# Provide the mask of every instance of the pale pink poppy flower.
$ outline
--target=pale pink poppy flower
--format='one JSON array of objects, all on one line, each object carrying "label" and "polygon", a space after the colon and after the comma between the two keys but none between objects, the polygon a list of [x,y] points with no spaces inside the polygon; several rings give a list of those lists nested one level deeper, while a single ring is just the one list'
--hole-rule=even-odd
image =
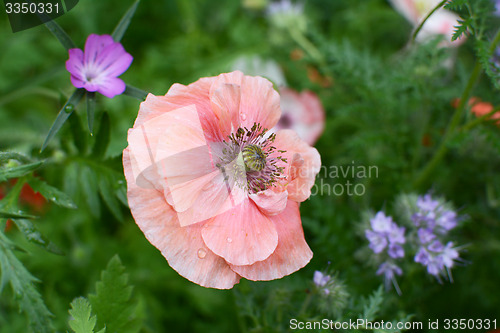
[{"label": "pale pink poppy flower", "polygon": [[274,134],[265,133],[264,129],[274,127],[280,117],[280,98],[269,81],[260,77],[245,76],[239,70],[214,77],[203,78],[187,86],[174,84],[165,96],[149,95],[141,105],[135,124],[128,134],[129,146],[124,150],[123,161],[128,187],[128,199],[133,217],[149,241],[160,250],[172,268],[189,280],[202,286],[221,289],[232,288],[242,277],[252,280],[272,280],[288,275],[305,266],[313,256],[305,240],[299,210],[299,203],[308,198],[321,164],[318,152],[302,140],[292,130],[281,130]]},{"label": "pale pink poppy flower", "polygon": [[[445,39],[443,46],[457,46],[461,44],[465,41],[464,37],[458,39],[452,42],[451,40],[455,30],[455,26],[459,25],[458,20],[461,18],[456,14],[443,8],[440,8],[431,15],[423,25],[421,30],[417,36],[417,41],[424,41],[437,35],[443,35]],[[419,26],[425,18],[441,1],[439,0],[389,0],[393,7],[399,12],[415,27]]]},{"label": "pale pink poppy flower", "polygon": [[281,118],[272,130],[273,132],[283,129],[290,129],[295,131],[299,136],[303,140],[310,145],[314,145],[323,132],[325,124],[325,112],[321,103],[317,95],[310,91],[306,91],[299,93],[289,88],[284,87],[280,88],[280,102],[282,113]]}]

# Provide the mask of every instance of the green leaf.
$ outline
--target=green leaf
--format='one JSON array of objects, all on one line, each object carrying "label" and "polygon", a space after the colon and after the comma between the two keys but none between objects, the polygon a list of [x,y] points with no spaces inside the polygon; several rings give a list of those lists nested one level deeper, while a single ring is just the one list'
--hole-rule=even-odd
[{"label": "green leaf", "polygon": [[100,215],[100,204],[98,191],[97,176],[93,169],[88,166],[82,165],[80,169],[80,183],[81,189],[88,205],[91,214],[97,219]]},{"label": "green leaf", "polygon": [[36,218],[36,216],[25,214],[21,212],[16,213],[4,211],[0,211],[0,218],[5,219],[17,218],[32,219]]},{"label": "green leaf", "polygon": [[12,152],[0,152],[0,164],[10,160],[16,160],[23,163],[30,163],[31,161],[31,159],[24,155],[18,153]]},{"label": "green leaf", "polygon": [[87,145],[87,140],[88,136],[87,132],[83,130],[82,124],[79,116],[75,116],[73,117],[69,117],[68,121],[70,125],[71,131],[71,133],[73,137],[73,141],[75,145],[79,152],[83,154],[86,153]]},{"label": "green leaf", "polygon": [[86,100],[87,104],[87,115],[89,131],[91,135],[93,135],[93,131],[94,117],[96,102],[95,92],[89,92],[85,95],[87,96]]},{"label": "green leaf", "polygon": [[47,308],[41,296],[35,288],[34,282],[39,282],[36,278],[29,273],[23,265],[16,257],[12,251],[13,246],[9,239],[0,231],[0,269],[1,273],[0,288],[1,293],[6,284],[10,284],[12,288],[16,300],[19,304],[20,310],[26,314],[31,330],[37,333],[53,333],[51,318],[51,314]]},{"label": "green leaf", "polygon": [[451,40],[454,41],[458,39],[467,32],[468,29],[472,21],[470,18],[469,19],[463,20],[457,20],[457,21],[459,25],[454,27],[455,29]]},{"label": "green leaf", "polygon": [[35,170],[40,167],[43,163],[43,161],[40,161],[32,163],[11,167],[5,167],[0,169],[0,182],[3,182],[9,179],[22,177],[23,176]]},{"label": "green leaf", "polygon": [[[94,333],[94,330],[97,320],[96,316],[91,316],[91,306],[87,299],[83,297],[80,297],[73,300],[71,304],[72,309],[68,311],[72,318],[69,322],[69,325],[75,333]],[[103,330],[99,331],[99,333],[104,333],[106,329],[104,328]]]},{"label": "green leaf", "polygon": [[71,209],[75,209],[78,207],[69,196],[56,188],[49,185],[45,182],[37,178],[33,178],[27,181],[35,192],[39,192],[42,196],[60,206]]},{"label": "green leaf", "polygon": [[450,0],[445,4],[444,8],[452,10],[459,10],[464,6],[466,5],[467,0]]},{"label": "green leaf", "polygon": [[111,35],[114,41],[119,42],[120,42],[128,27],[135,12],[140,0],[136,0],[132,5],[127,11],[121,19]]},{"label": "green leaf", "polygon": [[43,144],[41,150],[42,151],[45,149],[50,141],[60,129],[65,122],[71,115],[78,104],[85,94],[85,89],[81,88],[76,89],[62,108],[59,113],[56,119],[51,127]]},{"label": "green leaf", "polygon": [[31,221],[24,219],[12,219],[18,228],[23,234],[27,240],[43,248],[52,253],[62,255],[63,253],[57,246],[40,233]]},{"label": "green leaf", "polygon": [[44,23],[47,28],[60,42],[63,46],[64,47],[68,50],[72,48],[77,48],[76,44],[75,44],[64,30],[53,20],[50,20]]},{"label": "green leaf", "polygon": [[363,309],[363,314],[360,318],[366,319],[366,321],[374,321],[376,318],[376,316],[379,311],[383,301],[383,288],[381,285],[369,298]]},{"label": "green leaf", "polygon": [[104,157],[110,141],[110,119],[108,114],[104,111],[100,120],[100,125],[99,130],[96,135],[95,142],[92,153],[93,156],[98,159],[102,159]]},{"label": "green leaf", "polygon": [[101,273],[101,281],[96,283],[96,294],[89,295],[89,299],[93,309],[97,316],[99,326],[106,326],[108,332],[135,333],[139,331],[142,325],[141,321],[137,315],[137,302],[134,302],[131,298],[133,287],[128,285],[128,277],[125,273],[125,269],[117,255],[115,255],[108,264],[106,270]]},{"label": "green leaf", "polygon": [[113,181],[112,177],[108,177],[107,175],[100,175],[98,182],[99,190],[104,201],[112,213],[119,221],[123,221],[123,215],[121,209],[120,203],[117,198],[114,192],[114,188],[112,183]]},{"label": "green leaf", "polygon": [[140,89],[127,84],[126,87],[124,94],[129,96],[140,100],[143,101],[145,100],[148,94],[147,92]]}]

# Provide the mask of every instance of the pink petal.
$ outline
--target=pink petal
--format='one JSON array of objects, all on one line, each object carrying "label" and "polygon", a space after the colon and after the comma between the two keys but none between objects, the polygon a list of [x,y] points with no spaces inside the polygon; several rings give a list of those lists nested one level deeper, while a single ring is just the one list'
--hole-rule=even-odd
[{"label": "pink petal", "polygon": [[[240,127],[244,127],[251,128],[254,123],[259,123],[264,128],[270,129],[275,126],[279,119],[281,114],[279,94],[274,90],[271,82],[261,77],[243,76],[241,80],[241,93],[239,113],[240,123]],[[232,75],[236,77],[238,71],[226,75]]]},{"label": "pink petal", "polygon": [[[325,122],[325,114],[321,102],[317,96],[317,95],[309,91],[305,91],[300,94],[293,90],[288,88],[280,88],[280,94],[281,98],[280,103],[282,112],[281,119],[275,127],[274,133],[275,132],[280,129],[292,129],[298,134],[300,138],[310,145],[313,145],[317,140],[323,131]],[[282,120],[285,116],[289,124],[282,124]]]},{"label": "pink petal", "polygon": [[91,63],[95,63],[101,51],[107,46],[115,42],[110,35],[102,35],[90,34],[87,39],[84,50],[84,63],[87,64]]},{"label": "pink petal", "polygon": [[274,225],[269,218],[261,213],[253,202],[249,200],[245,200],[236,207],[222,214],[205,223],[202,233],[202,237],[208,248],[216,254],[222,257],[229,263],[236,265],[249,265],[265,259],[274,252],[278,242],[278,236]]},{"label": "pink petal", "polygon": [[[84,88],[87,83],[87,82],[82,80],[78,77],[73,75],[71,75],[70,79],[74,87],[79,88]],[[96,91],[95,89],[94,91]]]},{"label": "pink petal", "polygon": [[122,74],[126,71],[133,61],[133,57],[124,50],[123,46],[119,43],[114,43],[105,47],[99,55],[96,62],[99,69],[100,75],[116,77]]},{"label": "pink petal", "polygon": [[232,271],[226,262],[207,248],[202,239],[200,226],[180,227],[174,211],[165,201],[162,193],[153,189],[144,189],[136,186],[132,172],[131,162],[128,148],[123,151],[123,163],[128,186],[128,199],[132,214],[136,222],[151,243],[160,250],[172,268],[185,278],[204,287],[223,289],[229,289],[239,282],[240,277]]},{"label": "pink petal", "polygon": [[289,194],[288,199],[301,202],[307,199],[311,194],[311,189],[315,182],[315,178],[321,167],[321,161],[320,156],[317,150],[301,140],[295,132],[291,130],[279,130],[276,134],[274,145],[277,149],[286,151],[286,153],[280,153],[281,157],[287,158],[288,163],[285,168],[285,174],[289,183],[287,189]]},{"label": "pink petal", "polygon": [[279,185],[268,189],[257,193],[250,194],[249,197],[258,207],[261,212],[269,216],[276,215],[282,212],[285,208],[287,204],[288,198],[288,192],[283,188]]},{"label": "pink petal", "polygon": [[[186,226],[205,221],[213,218],[231,210],[237,209],[240,204],[247,199],[247,193],[241,190],[238,185],[230,181],[226,181],[222,173],[217,171],[211,174],[177,186],[173,186],[169,187],[171,193],[167,195],[167,200],[177,211],[177,215],[181,226]],[[180,212],[179,208],[185,209]],[[177,197],[173,199],[174,194]]]},{"label": "pink petal", "polygon": [[389,0],[389,1],[396,10],[405,17],[408,21],[414,25],[418,24],[421,14],[420,16],[419,12],[416,7],[416,1],[414,0]]},{"label": "pink petal", "polygon": [[280,214],[270,218],[275,224],[278,235],[278,244],[275,251],[266,259],[255,263],[251,265],[241,266],[231,265],[231,268],[238,274],[250,280],[268,280],[279,279],[296,271],[305,266],[310,260],[313,254],[305,240],[300,218],[298,203],[289,200],[286,209]]},{"label": "pink petal", "polygon": [[122,94],[125,91],[126,87],[124,81],[118,78],[110,77],[105,77],[107,78],[100,79],[97,81],[98,89],[97,91],[103,95],[109,98],[113,98],[114,96]]},{"label": "pink petal", "polygon": [[219,121],[222,136],[226,137],[230,135],[233,130],[239,128],[239,114],[241,91],[241,86],[233,83],[229,83],[225,82],[225,76],[219,75],[216,80],[212,85],[210,89],[210,100],[212,109]]},{"label": "pink petal", "polygon": [[[188,181],[209,173],[215,170],[209,154],[208,147],[194,104],[186,107],[167,112],[139,124],[138,120],[128,134],[128,141],[131,155],[138,163],[137,169],[134,174],[136,180],[142,175],[153,183],[158,183],[161,188],[165,189],[169,186],[165,177],[170,177],[171,185]],[[143,114],[145,109],[148,113],[148,107],[162,101],[165,97],[157,97],[150,94],[140,107],[139,114]],[[198,148],[206,150],[206,154],[200,154]],[[193,155],[192,150],[196,150]]]}]

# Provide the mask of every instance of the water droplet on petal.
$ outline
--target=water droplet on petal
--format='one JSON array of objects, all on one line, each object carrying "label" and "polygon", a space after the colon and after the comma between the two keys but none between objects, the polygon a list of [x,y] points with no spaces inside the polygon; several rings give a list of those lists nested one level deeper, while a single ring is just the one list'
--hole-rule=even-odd
[{"label": "water droplet on petal", "polygon": [[67,113],[71,113],[74,109],[74,105],[70,104],[67,104],[64,109],[65,112]]},{"label": "water droplet on petal", "polygon": [[240,113],[240,117],[242,121],[245,121],[247,117],[245,113],[241,112],[243,113]]},{"label": "water droplet on petal", "polygon": [[232,241],[232,238],[228,237],[227,240],[228,243],[232,243],[233,239]]},{"label": "water droplet on petal", "polygon": [[203,259],[205,258],[207,253],[205,249],[202,248],[198,249],[198,253],[197,251],[198,258]]}]

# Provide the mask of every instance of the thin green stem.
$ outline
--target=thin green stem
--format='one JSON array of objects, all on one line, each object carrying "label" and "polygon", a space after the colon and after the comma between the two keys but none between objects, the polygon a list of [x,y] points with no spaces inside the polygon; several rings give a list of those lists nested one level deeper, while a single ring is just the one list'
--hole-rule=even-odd
[{"label": "thin green stem", "polygon": [[459,123],[467,101],[468,101],[474,86],[481,72],[481,64],[477,62],[470,77],[466,87],[463,92],[458,106],[452,117],[445,134],[436,152],[433,157],[415,180],[414,185],[417,188],[423,185],[430,175],[441,161],[448,149],[448,141],[454,132]]},{"label": "thin green stem", "polygon": [[297,317],[299,317],[299,318],[303,315],[304,315],[311,301],[313,294],[314,293],[310,292],[307,295],[307,296],[302,304],[302,305],[298,313]]},{"label": "thin green stem", "polygon": [[323,66],[325,65],[325,60],[323,56],[320,51],[316,48],[316,46],[305,37],[303,33],[296,29],[290,29],[290,34],[292,38],[300,47],[306,51],[311,58],[319,64]]},{"label": "thin green stem", "polygon": [[432,16],[434,12],[441,8],[448,0],[442,0],[437,6],[433,8],[433,9],[424,19],[415,30],[412,36],[412,41],[416,41],[415,40],[418,34],[427,20],[428,20],[430,16]]}]

